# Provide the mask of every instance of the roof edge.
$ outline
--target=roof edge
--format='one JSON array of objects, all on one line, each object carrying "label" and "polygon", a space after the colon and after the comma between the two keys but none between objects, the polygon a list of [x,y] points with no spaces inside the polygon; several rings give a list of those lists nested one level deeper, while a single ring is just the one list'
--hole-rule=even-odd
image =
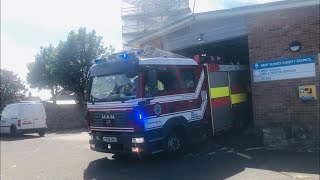
[{"label": "roof edge", "polygon": [[309,0],[297,1],[293,2],[288,0],[286,1],[281,1],[263,4],[259,4],[242,7],[235,8],[223,10],[205,12],[201,13],[191,14],[185,17],[174,22],[170,25],[159,30],[155,32],[140,38],[129,41],[128,44],[130,46],[136,47],[140,44],[156,38],[165,35],[192,24],[193,20],[197,20],[201,21],[211,19],[216,19],[229,17],[249,14],[273,11],[287,9],[316,5],[320,4],[319,0]]}]

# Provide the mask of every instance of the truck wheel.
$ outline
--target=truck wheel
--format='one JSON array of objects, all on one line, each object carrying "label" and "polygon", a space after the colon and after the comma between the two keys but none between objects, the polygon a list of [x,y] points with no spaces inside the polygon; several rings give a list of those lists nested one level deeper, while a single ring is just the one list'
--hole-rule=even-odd
[{"label": "truck wheel", "polygon": [[10,130],[10,135],[14,137],[17,136],[17,132],[16,127],[15,125],[11,125]]},{"label": "truck wheel", "polygon": [[185,146],[185,136],[182,130],[178,129],[175,129],[169,133],[166,139],[166,151],[171,154],[177,155],[178,154],[182,154],[184,152]]},{"label": "truck wheel", "polygon": [[46,131],[44,130],[39,132],[38,133],[40,137],[44,137]]}]

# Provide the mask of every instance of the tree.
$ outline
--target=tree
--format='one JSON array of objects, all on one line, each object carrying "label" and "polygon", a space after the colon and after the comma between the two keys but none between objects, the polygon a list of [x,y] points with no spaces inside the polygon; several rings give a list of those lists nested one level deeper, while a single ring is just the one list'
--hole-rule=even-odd
[{"label": "tree", "polygon": [[78,32],[72,31],[70,32],[65,42],[61,41],[57,47],[58,55],[58,70],[57,74],[58,74],[59,83],[64,89],[74,91],[77,95],[78,99],[81,104],[83,103],[85,94],[86,76],[89,69],[92,64],[92,61],[95,59],[106,56],[114,50],[112,47],[107,48],[103,47],[102,41],[102,37],[96,35],[95,29],[87,33],[86,28],[79,28]]},{"label": "tree", "polygon": [[69,33],[66,41],[60,41],[57,47],[50,45],[47,47],[41,47],[40,51],[35,58],[35,62],[28,64],[29,73],[27,75],[27,79],[32,88],[45,89],[50,89],[54,103],[55,103],[58,90],[62,88],[75,92],[77,94],[79,102],[83,102],[85,93],[86,75],[89,69],[92,64],[92,60],[103,57],[107,57],[109,54],[115,52],[111,45],[107,48],[103,47],[102,37],[96,35],[95,29],[88,33],[85,28],[79,28],[78,32],[72,31]]},{"label": "tree", "polygon": [[32,88],[38,88],[39,90],[43,89],[47,89],[51,90],[51,92],[52,98],[54,103],[56,103],[56,94],[59,89],[59,87],[57,75],[57,52],[55,48],[50,44],[48,47],[41,47],[41,49],[39,53],[35,56],[35,62],[29,63],[28,66],[29,71],[27,75],[27,80]]},{"label": "tree", "polygon": [[0,92],[1,102],[1,109],[4,108],[5,105],[10,103],[17,102],[23,98],[26,91],[27,90],[23,82],[14,72],[3,69],[1,69],[1,84],[0,88],[1,88]]}]

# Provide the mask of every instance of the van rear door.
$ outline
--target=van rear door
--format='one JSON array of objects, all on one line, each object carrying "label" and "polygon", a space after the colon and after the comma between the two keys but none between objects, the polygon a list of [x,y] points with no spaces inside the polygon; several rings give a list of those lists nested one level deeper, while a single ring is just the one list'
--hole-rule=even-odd
[{"label": "van rear door", "polygon": [[46,115],[44,107],[42,104],[36,104],[33,106],[34,118],[34,128],[45,128],[46,126]]},{"label": "van rear door", "polygon": [[33,116],[34,111],[32,107],[34,105],[30,104],[21,104],[20,115],[21,115],[21,129],[32,129],[34,125],[33,126],[34,122],[34,114]]}]

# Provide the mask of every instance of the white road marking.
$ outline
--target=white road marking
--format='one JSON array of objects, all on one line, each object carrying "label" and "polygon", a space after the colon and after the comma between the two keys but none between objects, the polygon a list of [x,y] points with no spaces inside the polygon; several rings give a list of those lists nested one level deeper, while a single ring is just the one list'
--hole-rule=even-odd
[{"label": "white road marking", "polygon": [[293,172],[281,171],[279,173],[289,176],[296,179],[313,179],[313,175],[315,177],[314,179],[318,178],[319,180],[319,175],[313,174],[297,173]]},{"label": "white road marking", "polygon": [[255,148],[250,148],[244,149],[247,151],[255,150],[264,149],[264,147],[253,147]]},{"label": "white road marking", "polygon": [[231,153],[235,151],[232,149],[228,151],[227,152],[227,153]]},{"label": "white road marking", "polygon": [[224,147],[219,150],[217,151],[221,151],[226,149],[228,148]]},{"label": "white road marking", "polygon": [[301,175],[296,175],[298,176],[293,176],[294,178],[299,179],[304,179],[309,178],[309,176]]},{"label": "white road marking", "polygon": [[208,153],[208,155],[212,155],[217,153],[215,152],[212,152]]},{"label": "white road marking", "polygon": [[235,153],[238,155],[244,158],[251,159],[253,158],[245,154],[241,153]]}]

